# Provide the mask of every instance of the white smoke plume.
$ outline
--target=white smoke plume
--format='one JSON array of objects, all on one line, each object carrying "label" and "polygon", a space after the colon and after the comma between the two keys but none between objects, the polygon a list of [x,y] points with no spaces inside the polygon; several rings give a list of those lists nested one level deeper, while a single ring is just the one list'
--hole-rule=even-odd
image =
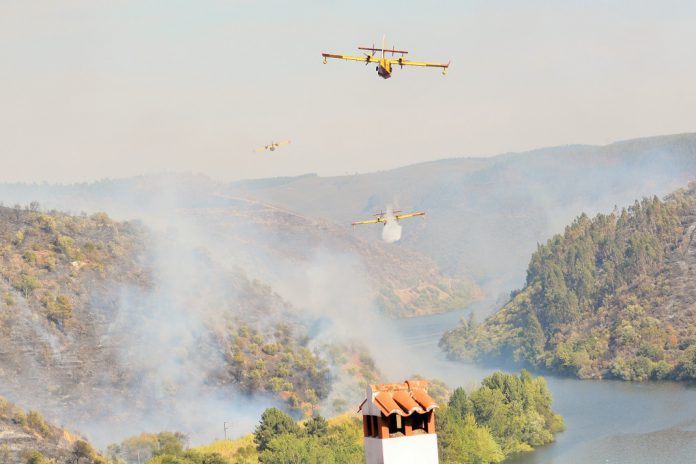
[{"label": "white smoke plume", "polygon": [[[321,352],[329,343],[357,343],[372,353],[379,339],[379,366],[386,375],[401,377],[401,371],[394,372],[404,348],[390,321],[380,314],[373,300],[375,289],[360,256],[329,241],[322,245],[321,232],[309,238],[292,230],[294,216],[239,200],[221,199],[206,192],[198,196],[187,192],[177,178],[149,179],[156,193],[144,195],[138,185],[110,194],[108,208],[97,202],[78,205],[88,211],[107,209],[118,219],[136,219],[142,222],[150,237],[144,259],[149,285],[115,284],[103,294],[95,294],[92,305],[105,322],[97,335],[112,364],[95,374],[98,388],[79,397],[79,405],[68,405],[61,397],[37,392],[32,396],[19,391],[12,398],[22,405],[45,412],[47,416],[79,431],[99,447],[144,431],[177,430],[188,434],[193,446],[221,437],[221,423],[234,421],[232,436],[250,432],[265,407],[284,405],[269,395],[249,396],[232,385],[221,381],[228,367],[221,341],[237,317],[251,324],[270,324],[276,321],[294,320],[306,327],[309,348]],[[323,402],[322,413],[333,413],[333,398],[343,398],[351,406],[359,404],[363,390],[336,366],[331,395]],[[36,197],[43,203],[63,210],[71,208],[71,199],[55,198],[49,194]],[[392,219],[385,227],[393,241],[399,240],[401,227]],[[232,280],[240,268],[251,291],[239,293],[244,287]],[[49,373],[45,384],[59,384]],[[71,390],[76,388],[67,380],[60,384]],[[268,217],[268,228],[255,216]]]},{"label": "white smoke plume", "polygon": [[386,217],[387,221],[383,229],[382,234],[382,239],[387,243],[393,243],[401,239],[402,227],[394,217],[393,207],[388,207]]}]

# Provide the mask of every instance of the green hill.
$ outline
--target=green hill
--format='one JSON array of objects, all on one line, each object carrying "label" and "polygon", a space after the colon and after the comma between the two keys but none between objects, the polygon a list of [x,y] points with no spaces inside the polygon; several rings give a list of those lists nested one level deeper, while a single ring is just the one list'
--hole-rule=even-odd
[{"label": "green hill", "polygon": [[525,288],[513,293],[510,302],[478,326],[471,320],[444,335],[442,344],[452,356],[467,359],[495,358],[510,359],[584,378],[611,377],[629,380],[661,379],[696,380],[696,256],[696,183],[687,189],[679,190],[661,200],[656,197],[644,199],[621,211],[598,215],[592,219],[583,214],[567,227],[562,235],[556,235],[534,253],[528,268]]}]

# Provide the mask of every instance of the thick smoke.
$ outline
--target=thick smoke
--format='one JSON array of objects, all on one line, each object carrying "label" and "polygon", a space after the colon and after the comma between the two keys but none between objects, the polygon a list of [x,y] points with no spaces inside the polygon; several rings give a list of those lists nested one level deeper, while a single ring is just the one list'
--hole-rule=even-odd
[{"label": "thick smoke", "polygon": [[[48,416],[84,433],[100,447],[143,431],[178,430],[190,435],[192,445],[221,437],[222,421],[234,423],[233,434],[249,433],[266,407],[279,405],[278,401],[268,396],[248,397],[231,385],[215,381],[227,366],[221,341],[237,319],[270,327],[274,321],[293,319],[307,328],[309,347],[322,353],[330,343],[357,344],[378,355],[378,366],[389,376],[401,371],[399,358],[404,348],[390,321],[381,316],[373,302],[374,288],[361,257],[348,250],[340,251],[330,239],[324,246],[310,237],[305,241],[292,234],[290,241],[284,234],[283,221],[293,221],[292,216],[268,217],[282,226],[264,227],[250,218],[272,213],[254,210],[255,204],[223,202],[225,207],[198,204],[174,182],[161,182],[152,187],[155,192],[134,203],[129,200],[139,195],[127,188],[108,197],[117,219],[139,219],[151,234],[145,266],[150,276],[148,285],[115,284],[108,295],[95,296],[94,308],[106,322],[98,345],[113,353],[112,363],[104,367],[97,389],[81,398],[80,405],[65,405],[61,398],[42,393],[14,395],[20,404],[49,412]],[[329,415],[336,396],[358,404],[363,391],[345,372],[333,372],[333,389],[324,411]],[[36,196],[45,207],[67,210],[75,207],[67,199]],[[268,294],[240,295],[235,278],[257,289],[268,288]],[[78,207],[89,212],[107,209],[84,201]],[[206,193],[206,202],[216,196]]]}]

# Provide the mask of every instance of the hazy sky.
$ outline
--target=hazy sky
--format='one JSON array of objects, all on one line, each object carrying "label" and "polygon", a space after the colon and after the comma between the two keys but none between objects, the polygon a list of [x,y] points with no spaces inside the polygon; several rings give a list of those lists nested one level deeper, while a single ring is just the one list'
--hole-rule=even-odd
[{"label": "hazy sky", "polygon": [[[315,172],[328,175],[379,170],[443,157],[485,155],[570,143],[601,143],[641,136],[696,130],[696,1],[382,1],[144,1],[62,1],[0,0],[0,181],[81,181],[165,171],[203,172],[222,180]],[[434,69],[397,69],[388,81],[380,79],[371,66],[337,60],[323,66],[320,51],[356,53],[355,46],[377,43],[385,32],[390,44],[409,50],[411,58],[453,62],[446,78]],[[270,154],[252,154],[252,148],[285,137],[294,141],[287,149]]]}]

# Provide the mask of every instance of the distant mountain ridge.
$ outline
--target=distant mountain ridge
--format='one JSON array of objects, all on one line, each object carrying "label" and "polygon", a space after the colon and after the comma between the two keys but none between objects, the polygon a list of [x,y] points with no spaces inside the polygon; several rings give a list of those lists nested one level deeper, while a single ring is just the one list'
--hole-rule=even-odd
[{"label": "distant mountain ridge", "polygon": [[[405,221],[401,246],[431,256],[447,274],[468,276],[492,292],[501,292],[520,285],[528,259],[537,243],[542,242],[583,211],[590,214],[609,211],[616,205],[624,204],[646,195],[664,195],[696,178],[696,134],[680,134],[630,140],[603,146],[571,145],[547,148],[521,153],[510,153],[488,158],[457,158],[428,162],[376,173],[334,177],[302,176],[277,183],[239,182],[231,185],[231,191],[310,216],[324,218],[343,226],[390,204],[401,209],[428,211],[424,221]],[[361,228],[355,232],[360,238],[378,240],[379,228]]]},{"label": "distant mountain ridge", "polygon": [[[306,218],[325,220],[347,231],[351,221],[363,218],[390,205],[403,209],[428,211],[425,219],[405,222],[401,241],[391,248],[397,250],[407,249],[435,260],[439,270],[451,276],[471,279],[494,295],[522,284],[526,262],[536,246],[584,211],[589,214],[610,211],[613,207],[647,195],[664,195],[696,178],[696,134],[689,133],[633,139],[603,146],[571,145],[545,148],[519,153],[509,153],[487,158],[452,158],[416,164],[386,171],[348,176],[326,177],[309,174],[301,176],[250,180],[228,183],[214,181],[203,175],[162,174],[63,186],[40,184],[0,184],[0,198],[7,205],[37,200],[47,207],[76,212],[102,210],[117,218],[130,219],[134,204],[142,211],[176,206],[193,208],[225,206],[228,197],[243,198],[299,214]],[[381,230],[378,226],[355,228],[353,235],[369,243],[379,244]]]}]

